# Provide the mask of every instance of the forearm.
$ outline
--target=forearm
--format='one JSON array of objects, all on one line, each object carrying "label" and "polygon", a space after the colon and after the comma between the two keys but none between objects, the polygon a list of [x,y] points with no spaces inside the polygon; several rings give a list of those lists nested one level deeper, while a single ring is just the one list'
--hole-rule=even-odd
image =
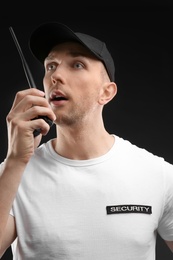
[{"label": "forearm", "polygon": [[0,176],[0,243],[2,241],[9,214],[19,186],[22,176],[24,170],[26,166],[26,164],[15,159],[13,158],[14,159],[8,158],[5,162],[2,168],[3,168],[1,173]]}]

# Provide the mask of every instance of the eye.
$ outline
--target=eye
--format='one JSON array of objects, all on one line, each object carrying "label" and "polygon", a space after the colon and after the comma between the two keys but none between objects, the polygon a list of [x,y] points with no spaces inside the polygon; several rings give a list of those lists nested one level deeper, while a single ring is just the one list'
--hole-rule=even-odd
[{"label": "eye", "polygon": [[56,69],[56,65],[54,63],[50,63],[49,65],[48,63],[46,67],[47,71],[51,71]]},{"label": "eye", "polygon": [[83,63],[79,62],[75,62],[74,65],[75,68],[79,69],[84,67]]}]

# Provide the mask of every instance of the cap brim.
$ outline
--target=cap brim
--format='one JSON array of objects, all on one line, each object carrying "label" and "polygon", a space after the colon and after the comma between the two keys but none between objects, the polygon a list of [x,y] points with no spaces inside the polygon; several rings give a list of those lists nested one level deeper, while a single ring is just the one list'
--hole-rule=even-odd
[{"label": "cap brim", "polygon": [[36,29],[31,35],[30,39],[29,44],[30,49],[33,54],[39,61],[43,63],[45,58],[46,58],[51,49],[56,45],[62,42],[69,41],[75,41],[79,42],[84,45],[85,45],[75,33],[69,28],[65,25],[60,23],[50,23],[46,24],[43,24]]},{"label": "cap brim", "polygon": [[50,22],[41,25],[35,29],[32,33],[30,37],[29,43],[29,47],[32,53],[35,57],[37,59],[42,63],[44,63],[45,58],[46,58],[53,47],[60,43],[66,42],[69,41],[75,41],[81,44],[87,48],[93,55],[101,61],[102,61],[105,66],[106,69],[111,80],[114,81],[114,63],[112,58],[109,52],[106,47],[105,43],[89,35],[72,31],[69,27],[61,23],[54,22]]}]

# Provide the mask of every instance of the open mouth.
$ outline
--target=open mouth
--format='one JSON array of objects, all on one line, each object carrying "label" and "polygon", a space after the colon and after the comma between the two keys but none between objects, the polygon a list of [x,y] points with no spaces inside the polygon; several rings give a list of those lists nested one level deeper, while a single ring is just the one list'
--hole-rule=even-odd
[{"label": "open mouth", "polygon": [[66,100],[68,99],[63,96],[56,95],[54,96],[50,99],[51,103],[53,101],[57,101]]},{"label": "open mouth", "polygon": [[50,97],[50,103],[54,104],[52,105],[58,105],[56,106],[61,105],[64,103],[64,102],[68,100],[62,93],[52,93]]}]

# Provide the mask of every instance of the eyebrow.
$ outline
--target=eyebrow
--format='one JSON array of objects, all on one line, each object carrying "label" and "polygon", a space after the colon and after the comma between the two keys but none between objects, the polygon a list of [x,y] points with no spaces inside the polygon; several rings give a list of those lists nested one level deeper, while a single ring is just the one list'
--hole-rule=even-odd
[{"label": "eyebrow", "polygon": [[[74,50],[76,51],[71,50],[66,53],[68,54],[72,57],[80,57],[78,56],[85,57],[89,57],[90,52],[89,54],[89,52]],[[46,57],[45,60],[45,61],[48,60],[53,60],[54,58],[54,56],[52,55],[50,55]]]}]

